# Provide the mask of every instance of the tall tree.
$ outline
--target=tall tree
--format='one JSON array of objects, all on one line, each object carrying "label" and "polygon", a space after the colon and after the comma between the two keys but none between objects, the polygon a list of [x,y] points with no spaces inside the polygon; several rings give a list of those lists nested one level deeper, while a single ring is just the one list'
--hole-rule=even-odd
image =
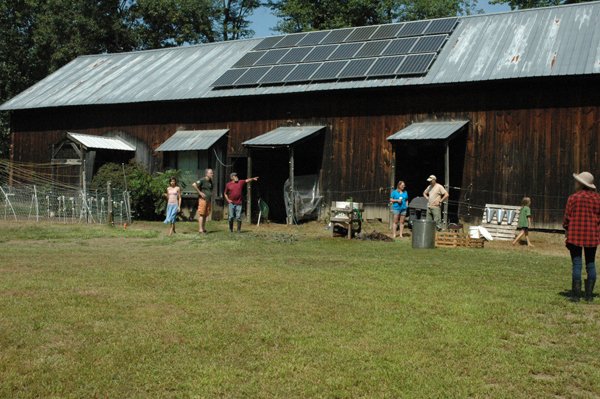
[{"label": "tall tree", "polygon": [[509,5],[512,10],[518,9],[537,8],[541,7],[554,6],[566,4],[571,4],[589,1],[594,1],[592,0],[491,0],[489,4],[505,4]]},{"label": "tall tree", "polygon": [[216,41],[213,28],[213,21],[216,15],[212,6],[211,0],[138,0],[132,4],[130,17],[133,23],[138,48],[144,49],[149,48],[157,48]]},{"label": "tall tree", "polygon": [[225,41],[230,40],[235,40],[250,37],[255,33],[250,28],[250,22],[249,18],[253,13],[261,4],[259,0],[217,0],[215,5],[218,6],[217,23],[220,28],[218,31],[220,35],[220,39]]},{"label": "tall tree", "polygon": [[281,32],[288,33],[324,29],[329,29],[353,26],[360,26],[387,23],[398,21],[443,17],[464,14],[469,14],[475,11],[476,0],[270,0],[266,3],[280,19],[276,29]]}]

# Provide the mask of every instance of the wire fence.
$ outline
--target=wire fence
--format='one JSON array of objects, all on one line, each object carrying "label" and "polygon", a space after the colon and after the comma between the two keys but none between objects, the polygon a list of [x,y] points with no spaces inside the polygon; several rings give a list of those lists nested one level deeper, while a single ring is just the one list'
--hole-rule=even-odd
[{"label": "wire fence", "polygon": [[91,192],[75,189],[68,189],[52,187],[39,187],[35,185],[2,185],[0,189],[0,217],[7,221],[25,221],[65,223],[131,223],[130,196],[128,192],[112,192],[95,190]]},{"label": "wire fence", "polygon": [[85,184],[75,185],[69,182],[77,179],[80,183],[85,181],[85,174],[71,176],[67,173],[74,173],[71,165],[35,164],[12,162],[5,160],[0,160],[0,219],[8,221],[24,221],[66,223],[131,223],[132,218],[130,194],[128,191],[112,190],[109,185],[103,190],[87,190]]}]

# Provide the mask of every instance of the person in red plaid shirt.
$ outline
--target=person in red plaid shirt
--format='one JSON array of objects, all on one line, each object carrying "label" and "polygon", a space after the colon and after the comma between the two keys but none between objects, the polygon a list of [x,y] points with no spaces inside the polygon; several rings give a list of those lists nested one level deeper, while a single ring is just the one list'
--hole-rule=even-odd
[{"label": "person in red plaid shirt", "polygon": [[572,300],[578,302],[581,295],[582,253],[585,253],[587,280],[585,280],[585,297],[587,301],[593,301],[593,291],[596,280],[595,255],[597,248],[600,243],[600,194],[597,193],[593,175],[587,171],[579,174],[572,174],[576,181],[576,192],[569,197],[566,207],[563,224],[566,234],[566,245],[570,252],[572,261]]}]

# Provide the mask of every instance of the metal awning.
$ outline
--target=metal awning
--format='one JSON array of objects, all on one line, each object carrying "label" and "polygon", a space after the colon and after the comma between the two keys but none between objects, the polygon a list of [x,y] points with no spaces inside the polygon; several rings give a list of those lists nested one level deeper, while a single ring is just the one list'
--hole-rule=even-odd
[{"label": "metal awning", "polygon": [[429,122],[414,123],[399,131],[387,138],[388,141],[411,140],[446,140],[451,138],[451,136],[463,128],[470,121],[466,120],[462,120],[461,121]]},{"label": "metal awning", "polygon": [[71,140],[81,145],[87,149],[102,149],[126,151],[136,151],[136,146],[118,137],[109,137],[92,135],[68,132],[66,136]]},{"label": "metal awning", "polygon": [[296,126],[292,127],[281,127],[249,140],[242,143],[243,146],[250,147],[271,147],[290,146],[295,144],[316,134],[327,127],[325,126]]},{"label": "metal awning", "polygon": [[228,133],[229,129],[220,129],[216,130],[183,130],[175,132],[176,133],[160,145],[155,151],[187,151],[208,150],[220,139],[226,134]]}]

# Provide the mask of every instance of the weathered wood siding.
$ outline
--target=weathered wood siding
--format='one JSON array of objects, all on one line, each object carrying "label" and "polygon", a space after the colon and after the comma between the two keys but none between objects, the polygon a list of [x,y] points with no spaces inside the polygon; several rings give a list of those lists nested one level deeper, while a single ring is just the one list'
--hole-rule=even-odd
[{"label": "weathered wood siding", "polygon": [[[532,196],[536,227],[559,228],[565,200],[573,187],[571,173],[585,169],[599,176],[600,126],[600,93],[589,88],[599,86],[600,78],[528,80],[441,87],[421,87],[304,94],[255,98],[239,98],[191,101],[19,111],[12,114],[13,144],[13,160],[25,162],[48,162],[50,155],[49,146],[58,140],[63,130],[94,134],[121,132],[147,143],[149,164],[154,171],[161,166],[162,154],[151,152],[178,129],[198,129],[229,128],[228,156],[239,156],[246,153],[241,142],[288,123],[308,125],[323,124],[328,126],[324,143],[321,175],[326,201],[349,198],[372,205],[386,206],[393,160],[392,147],[385,138],[413,122],[434,119],[470,119],[461,194],[461,216],[479,216],[484,203],[518,204],[523,195]],[[423,188],[415,188],[414,195]]]}]

